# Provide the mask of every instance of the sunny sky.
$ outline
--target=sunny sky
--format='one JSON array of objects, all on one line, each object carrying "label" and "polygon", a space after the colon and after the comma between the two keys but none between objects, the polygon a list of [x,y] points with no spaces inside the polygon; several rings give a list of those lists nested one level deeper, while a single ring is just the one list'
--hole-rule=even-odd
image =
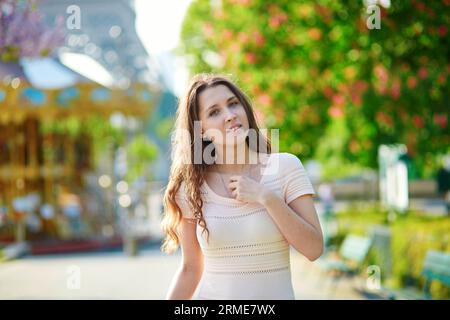
[{"label": "sunny sky", "polygon": [[174,84],[173,84],[175,93],[179,94],[184,87],[186,82],[187,73],[184,66],[184,61],[177,59],[168,62],[164,54],[173,49],[178,45],[182,21],[191,0],[136,0],[135,3],[137,17],[136,20],[136,28],[139,36],[145,47],[150,54],[160,59]]}]

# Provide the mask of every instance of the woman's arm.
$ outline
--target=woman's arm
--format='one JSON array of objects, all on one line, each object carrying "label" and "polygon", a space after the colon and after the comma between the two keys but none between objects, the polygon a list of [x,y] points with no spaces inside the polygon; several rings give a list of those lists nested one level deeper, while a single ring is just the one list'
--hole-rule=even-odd
[{"label": "woman's arm", "polygon": [[268,211],[277,226],[290,244],[298,251],[307,257],[309,260],[313,261],[320,257],[323,251],[323,238],[319,220],[314,205],[311,195],[306,195],[300,196],[286,204],[284,200],[271,190],[252,179],[244,176],[232,176],[228,186],[231,191],[233,196],[238,200],[251,202],[253,201],[261,203]]},{"label": "woman's arm", "polygon": [[194,219],[189,219],[183,218],[178,228],[178,235],[180,240],[180,244],[182,252],[182,262],[173,279],[169,288],[166,298],[168,300],[187,300],[192,299],[193,294],[194,294],[203,273],[203,255],[196,236],[196,223]]},{"label": "woman's arm", "polygon": [[311,195],[307,194],[299,197],[292,201],[288,204],[276,194],[270,191],[261,193],[260,203],[265,206],[267,210],[278,227],[287,240],[294,248],[305,256],[311,261],[318,259],[323,254],[323,237],[319,221]]}]

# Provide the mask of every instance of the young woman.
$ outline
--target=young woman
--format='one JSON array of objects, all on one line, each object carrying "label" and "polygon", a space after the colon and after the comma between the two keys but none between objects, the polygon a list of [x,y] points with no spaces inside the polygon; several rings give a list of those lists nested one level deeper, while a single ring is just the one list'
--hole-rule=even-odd
[{"label": "young woman", "polygon": [[323,244],[322,233],[312,198],[315,193],[301,161],[294,155],[287,153],[271,153],[270,142],[261,133],[257,125],[253,109],[246,95],[226,76],[199,74],[192,79],[187,92],[179,104],[173,142],[172,164],[169,181],[164,198],[165,211],[162,227],[167,236],[161,250],[171,253],[181,246],[182,262],[167,293],[167,299],[295,299],[291,280],[289,251],[290,245],[313,262],[322,254]]}]

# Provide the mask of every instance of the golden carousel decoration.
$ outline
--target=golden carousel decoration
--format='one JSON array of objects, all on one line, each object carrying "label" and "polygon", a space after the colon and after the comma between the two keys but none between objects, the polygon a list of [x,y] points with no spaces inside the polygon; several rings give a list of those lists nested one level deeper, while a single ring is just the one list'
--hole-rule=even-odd
[{"label": "golden carousel decoration", "polygon": [[[159,99],[160,90],[156,85],[133,83],[126,89],[109,88],[91,81],[52,58],[53,64],[59,65],[58,72],[73,79],[66,83],[56,74],[44,68],[43,57],[56,57],[56,51],[65,45],[64,17],[57,18],[53,28],[46,27],[35,1],[0,0],[0,248],[3,242],[39,239],[49,235],[58,239],[71,237],[69,230],[80,225],[80,212],[90,212],[96,210],[81,210],[87,201],[82,198],[83,194],[95,193],[88,178],[93,173],[98,162],[97,154],[109,156],[98,151],[98,145],[112,145],[114,162],[114,151],[126,141],[117,139],[128,129],[114,124],[136,118],[145,119]],[[33,77],[25,72],[26,59],[33,59],[41,68],[35,77],[38,81],[31,81]],[[43,89],[40,81],[52,79],[58,89]],[[102,206],[98,211],[108,211]],[[70,224],[71,228],[61,226]],[[27,229],[33,231],[26,234]]]},{"label": "golden carousel decoration", "polygon": [[[14,234],[17,242],[25,240],[25,225],[42,230],[41,234],[49,234],[58,237],[57,232],[56,219],[62,204],[68,204],[70,214],[70,204],[77,202],[76,195],[70,194],[60,196],[60,190],[82,188],[84,174],[93,168],[93,132],[87,127],[101,120],[108,122],[111,116],[115,114],[144,119],[155,105],[158,98],[158,88],[153,88],[148,84],[134,83],[127,89],[110,89],[91,82],[83,82],[63,89],[43,90],[31,86],[26,79],[15,77],[0,84],[0,240],[6,237],[9,241]],[[12,227],[7,231],[1,227],[9,223]]]}]

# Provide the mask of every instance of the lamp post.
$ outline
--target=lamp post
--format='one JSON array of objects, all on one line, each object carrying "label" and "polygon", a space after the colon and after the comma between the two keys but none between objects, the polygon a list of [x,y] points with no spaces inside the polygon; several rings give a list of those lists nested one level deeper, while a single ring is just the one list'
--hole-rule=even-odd
[{"label": "lamp post", "polygon": [[[125,179],[128,169],[127,157],[125,148],[121,147],[115,146],[114,151],[114,182],[116,215],[119,224],[122,228],[122,233],[124,249],[125,253],[131,256],[136,256],[138,250],[137,245],[137,241],[134,234],[133,221],[133,215],[131,211],[132,203],[133,200],[130,192],[128,184]],[[125,130],[126,137],[125,141],[125,145],[127,145],[131,136],[138,128],[138,122],[131,118],[127,119],[122,113],[116,113],[111,116],[111,124],[118,129]]]},{"label": "lamp post", "polygon": [[390,219],[394,219],[396,211],[403,213],[405,213],[408,208],[409,203],[408,188],[408,171],[407,164],[405,160],[407,150],[405,145],[399,144],[393,145],[381,145],[378,152],[380,173],[380,195],[381,203],[389,208],[390,215]]}]

